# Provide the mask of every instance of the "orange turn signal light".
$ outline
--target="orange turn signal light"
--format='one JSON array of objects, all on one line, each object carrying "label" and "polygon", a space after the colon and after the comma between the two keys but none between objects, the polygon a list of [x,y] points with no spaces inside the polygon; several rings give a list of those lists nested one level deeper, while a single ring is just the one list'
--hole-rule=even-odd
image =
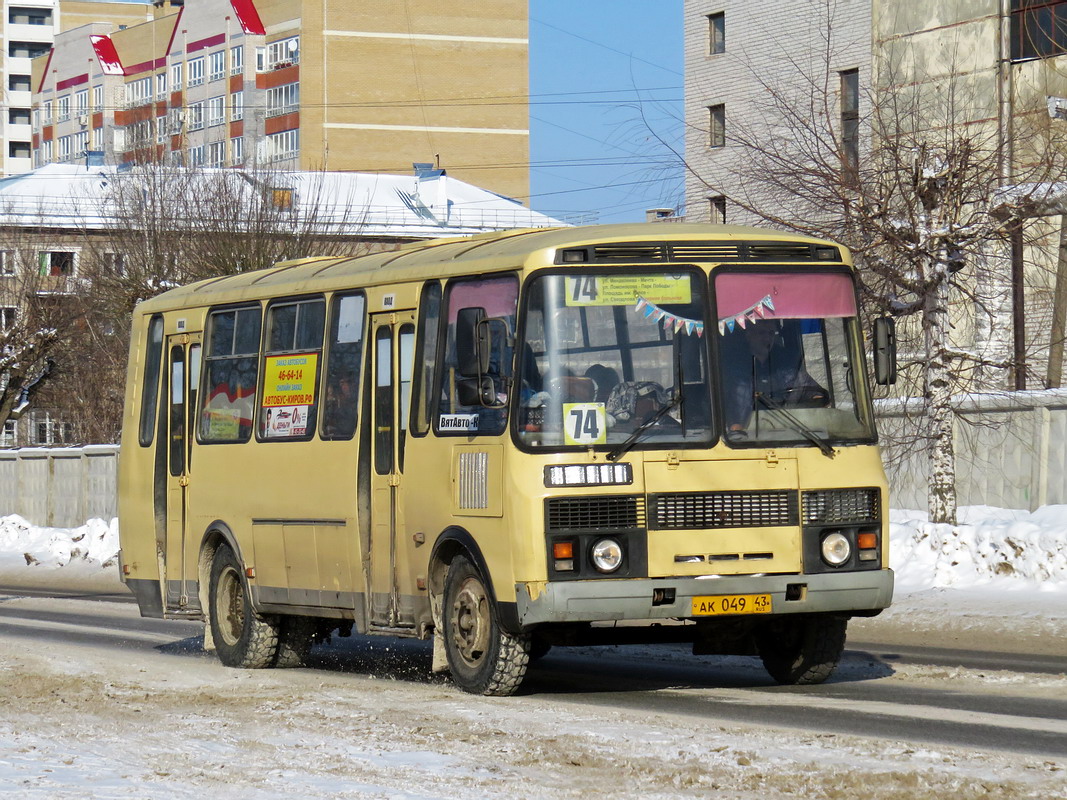
[{"label": "orange turn signal light", "polygon": [[553,557],[556,559],[569,559],[573,558],[573,542],[567,541],[553,543]]},{"label": "orange turn signal light", "polygon": [[878,545],[878,535],[875,533],[870,532],[866,533],[859,533],[857,537],[857,547],[862,550],[869,549],[875,549]]}]

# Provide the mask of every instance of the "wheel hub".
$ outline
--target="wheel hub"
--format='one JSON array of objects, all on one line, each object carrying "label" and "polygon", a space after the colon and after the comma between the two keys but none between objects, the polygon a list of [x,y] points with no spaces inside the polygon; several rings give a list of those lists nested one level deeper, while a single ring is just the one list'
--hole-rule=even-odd
[{"label": "wheel hub", "polygon": [[468,666],[477,666],[481,661],[488,647],[491,624],[490,612],[488,598],[483,585],[476,578],[468,578],[462,584],[454,599],[451,611],[451,623],[453,643],[456,651]]}]

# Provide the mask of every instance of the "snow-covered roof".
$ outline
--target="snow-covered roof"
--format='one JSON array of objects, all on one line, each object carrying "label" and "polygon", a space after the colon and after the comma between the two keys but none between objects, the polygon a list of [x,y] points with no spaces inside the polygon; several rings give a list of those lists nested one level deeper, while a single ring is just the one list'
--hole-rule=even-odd
[{"label": "snow-covered roof", "polygon": [[[434,238],[522,228],[559,227],[561,222],[523,206],[518,202],[435,171],[418,175],[330,172],[253,171],[248,173],[225,169],[197,168],[190,180],[208,183],[224,178],[256,188],[293,189],[293,214],[310,213],[326,234],[374,237]],[[89,166],[57,162],[18,176],[0,179],[0,226],[44,227],[77,230],[104,230],[118,223],[113,199],[117,182],[138,181],[138,169],[125,169],[110,165]],[[179,169],[155,166],[149,170]]]}]

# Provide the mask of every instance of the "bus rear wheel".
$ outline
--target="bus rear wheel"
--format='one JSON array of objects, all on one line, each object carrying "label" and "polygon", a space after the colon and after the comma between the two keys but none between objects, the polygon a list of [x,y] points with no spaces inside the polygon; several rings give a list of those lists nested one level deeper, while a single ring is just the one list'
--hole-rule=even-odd
[{"label": "bus rear wheel", "polygon": [[488,592],[484,578],[466,557],[458,556],[452,562],[445,578],[444,607],[444,634],[447,659],[454,682],[463,690],[475,694],[505,696],[514,694],[524,678],[529,661],[530,639],[529,635],[512,635],[501,629],[496,607]]},{"label": "bus rear wheel", "polygon": [[259,614],[252,608],[242,566],[231,548],[223,544],[215,553],[212,565],[209,602],[211,630],[217,653],[222,663],[228,667],[259,669],[273,666],[278,652],[279,624],[276,618]]},{"label": "bus rear wheel", "polygon": [[781,620],[767,627],[757,635],[758,652],[767,671],[778,683],[786,685],[810,685],[822,683],[834,672],[844,650],[847,624],[847,618],[828,616],[811,617]]}]

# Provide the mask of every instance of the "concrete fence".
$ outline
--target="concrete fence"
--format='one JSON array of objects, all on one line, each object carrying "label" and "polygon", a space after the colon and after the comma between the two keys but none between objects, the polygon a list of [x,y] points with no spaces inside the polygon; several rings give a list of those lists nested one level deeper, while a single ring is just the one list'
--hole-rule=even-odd
[{"label": "concrete fence", "polygon": [[[959,505],[985,505],[1032,510],[1047,504],[1067,504],[1067,390],[962,396],[957,403],[959,414],[955,429]],[[118,445],[90,445],[76,448],[28,448],[0,450],[0,516],[15,513],[36,525],[75,527],[94,517],[109,519],[116,516]],[[926,509],[929,469],[918,431],[920,401],[878,401],[877,408],[884,458],[891,485],[891,505],[895,508]]]},{"label": "concrete fence", "polygon": [[27,448],[0,450],[0,515],[17,514],[35,525],[66,528],[79,526],[91,518],[110,519],[117,515],[117,477],[118,445],[88,445],[75,448]]}]

